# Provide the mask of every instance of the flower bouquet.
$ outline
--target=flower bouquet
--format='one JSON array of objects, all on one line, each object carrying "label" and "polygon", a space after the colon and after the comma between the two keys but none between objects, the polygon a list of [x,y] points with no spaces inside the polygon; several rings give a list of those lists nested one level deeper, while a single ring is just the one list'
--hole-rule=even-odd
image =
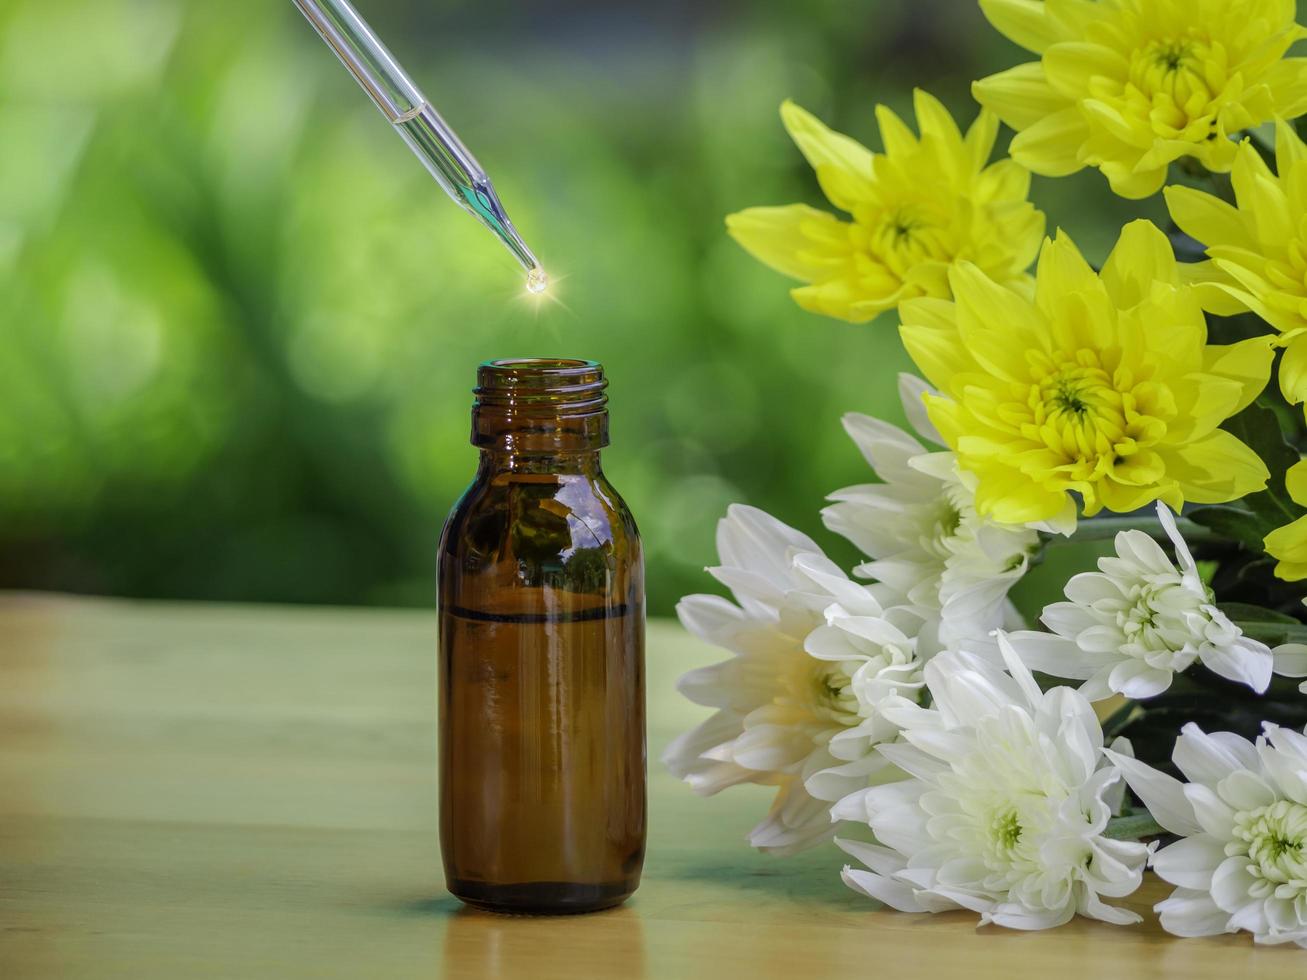
[{"label": "flower bouquet", "polygon": [[[1307,148],[1292,121],[1307,110],[1307,60],[1286,55],[1306,33],[1288,0],[980,0],[992,25],[1038,58],[974,83],[981,111],[965,134],[935,97],[915,93],[916,131],[884,106],[876,108],[884,152],[874,153],[787,101],[781,119],[841,217],[803,205],[751,208],[726,219],[729,233],[758,260],[803,282],[790,293],[804,310],[859,323],[896,309],[901,339],[921,375],[898,379],[909,431],[854,413],[843,424],[879,481],[834,491],[822,519],[867,557],[847,575],[807,536],[753,507],[733,506],[718,526],[716,579],[734,596],[689,595],[677,607],[684,627],[732,655],[681,678],[681,693],[716,713],[669,745],[664,763],[704,796],[743,782],[776,786],[774,805],[747,839],[780,855],[832,840],[850,857],[842,878],[852,890],[906,913],[968,908],[994,924],[1027,930],[1057,926],[1079,915],[1123,925],[1139,917],[1111,902],[1135,891],[1147,866],[1176,888],[1157,908],[1163,928],[1181,937],[1247,931],[1259,942],[1307,944],[1307,692],[1307,609],[1307,462],[1300,461],[1307,393]],[[1172,224],[1127,223],[1102,268],[1091,267],[1065,230],[1045,239],[1045,217],[1027,200],[1031,173],[1058,177],[1093,166],[1127,199],[1164,193]],[[1111,541],[1113,552],[1059,586],[1064,597],[1024,623],[1008,591],[1065,539]],[[1009,159],[990,162],[1001,121],[1014,130]]]}]

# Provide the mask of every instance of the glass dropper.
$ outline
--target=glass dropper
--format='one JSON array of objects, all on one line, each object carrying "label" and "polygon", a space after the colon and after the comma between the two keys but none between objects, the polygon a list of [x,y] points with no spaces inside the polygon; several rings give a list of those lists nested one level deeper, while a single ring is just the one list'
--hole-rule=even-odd
[{"label": "glass dropper", "polygon": [[500,239],[527,272],[526,287],[532,294],[544,291],[549,281],[537,259],[515,229],[484,170],[347,0],[292,0],[422,162],[428,171],[455,202],[475,216]]}]

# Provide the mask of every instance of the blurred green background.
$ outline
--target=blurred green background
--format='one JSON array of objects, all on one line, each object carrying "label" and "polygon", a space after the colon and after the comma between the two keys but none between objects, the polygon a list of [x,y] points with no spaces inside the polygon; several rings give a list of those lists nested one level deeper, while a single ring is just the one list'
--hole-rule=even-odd
[{"label": "blurred green background", "polygon": [[[838,420],[849,409],[900,419],[894,376],[907,365],[891,317],[860,327],[803,314],[786,296],[787,282],[749,258],[723,234],[723,215],[749,205],[821,200],[814,178],[779,126],[777,105],[787,95],[875,148],[874,102],[909,112],[912,85],[926,86],[969,123],[969,80],[1029,58],[986,26],[972,0],[679,0],[657,4],[473,0],[358,0],[359,7],[486,166],[520,229],[560,282],[560,304],[537,307],[521,298],[521,275],[491,236],[446,199],[289,2],[262,0],[0,0],[0,586],[148,597],[418,605],[433,603],[434,547],[444,516],[475,470],[467,433],[475,364],[492,356],[583,356],[603,361],[611,377],[612,440],[605,466],[640,522],[647,548],[650,612],[669,613],[678,595],[707,588],[715,522],[730,501],[751,502],[816,535],[842,561],[853,552],[820,529],[818,510],[827,491],[869,478]],[[1095,258],[1104,255],[1124,220],[1159,208],[1116,200],[1094,170],[1063,181],[1035,180],[1033,199]]]}]

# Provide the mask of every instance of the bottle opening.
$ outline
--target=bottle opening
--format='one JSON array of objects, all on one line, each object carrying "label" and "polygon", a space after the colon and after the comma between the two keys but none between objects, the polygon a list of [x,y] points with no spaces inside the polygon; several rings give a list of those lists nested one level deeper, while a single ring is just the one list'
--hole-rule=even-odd
[{"label": "bottle opening", "polygon": [[472,444],[487,448],[498,448],[512,452],[585,451],[607,445],[607,383],[602,365],[592,360],[564,358],[517,358],[486,361],[478,369],[473,416]]}]

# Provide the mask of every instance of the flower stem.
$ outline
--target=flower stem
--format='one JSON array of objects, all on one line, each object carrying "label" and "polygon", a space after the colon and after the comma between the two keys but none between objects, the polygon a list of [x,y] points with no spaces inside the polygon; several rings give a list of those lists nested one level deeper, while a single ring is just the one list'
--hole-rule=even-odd
[{"label": "flower stem", "polygon": [[[1094,518],[1080,521],[1072,539],[1080,541],[1104,540],[1113,539],[1118,532],[1128,530],[1141,530],[1162,542],[1168,541],[1165,532],[1155,517],[1142,515],[1118,517]],[[1176,517],[1176,523],[1181,534],[1188,543],[1219,541],[1223,538],[1212,530],[1183,517]]]},{"label": "flower stem", "polygon": [[1116,840],[1138,840],[1166,833],[1165,828],[1161,827],[1145,809],[1131,811],[1125,814],[1111,818],[1104,833],[1105,837]]}]

